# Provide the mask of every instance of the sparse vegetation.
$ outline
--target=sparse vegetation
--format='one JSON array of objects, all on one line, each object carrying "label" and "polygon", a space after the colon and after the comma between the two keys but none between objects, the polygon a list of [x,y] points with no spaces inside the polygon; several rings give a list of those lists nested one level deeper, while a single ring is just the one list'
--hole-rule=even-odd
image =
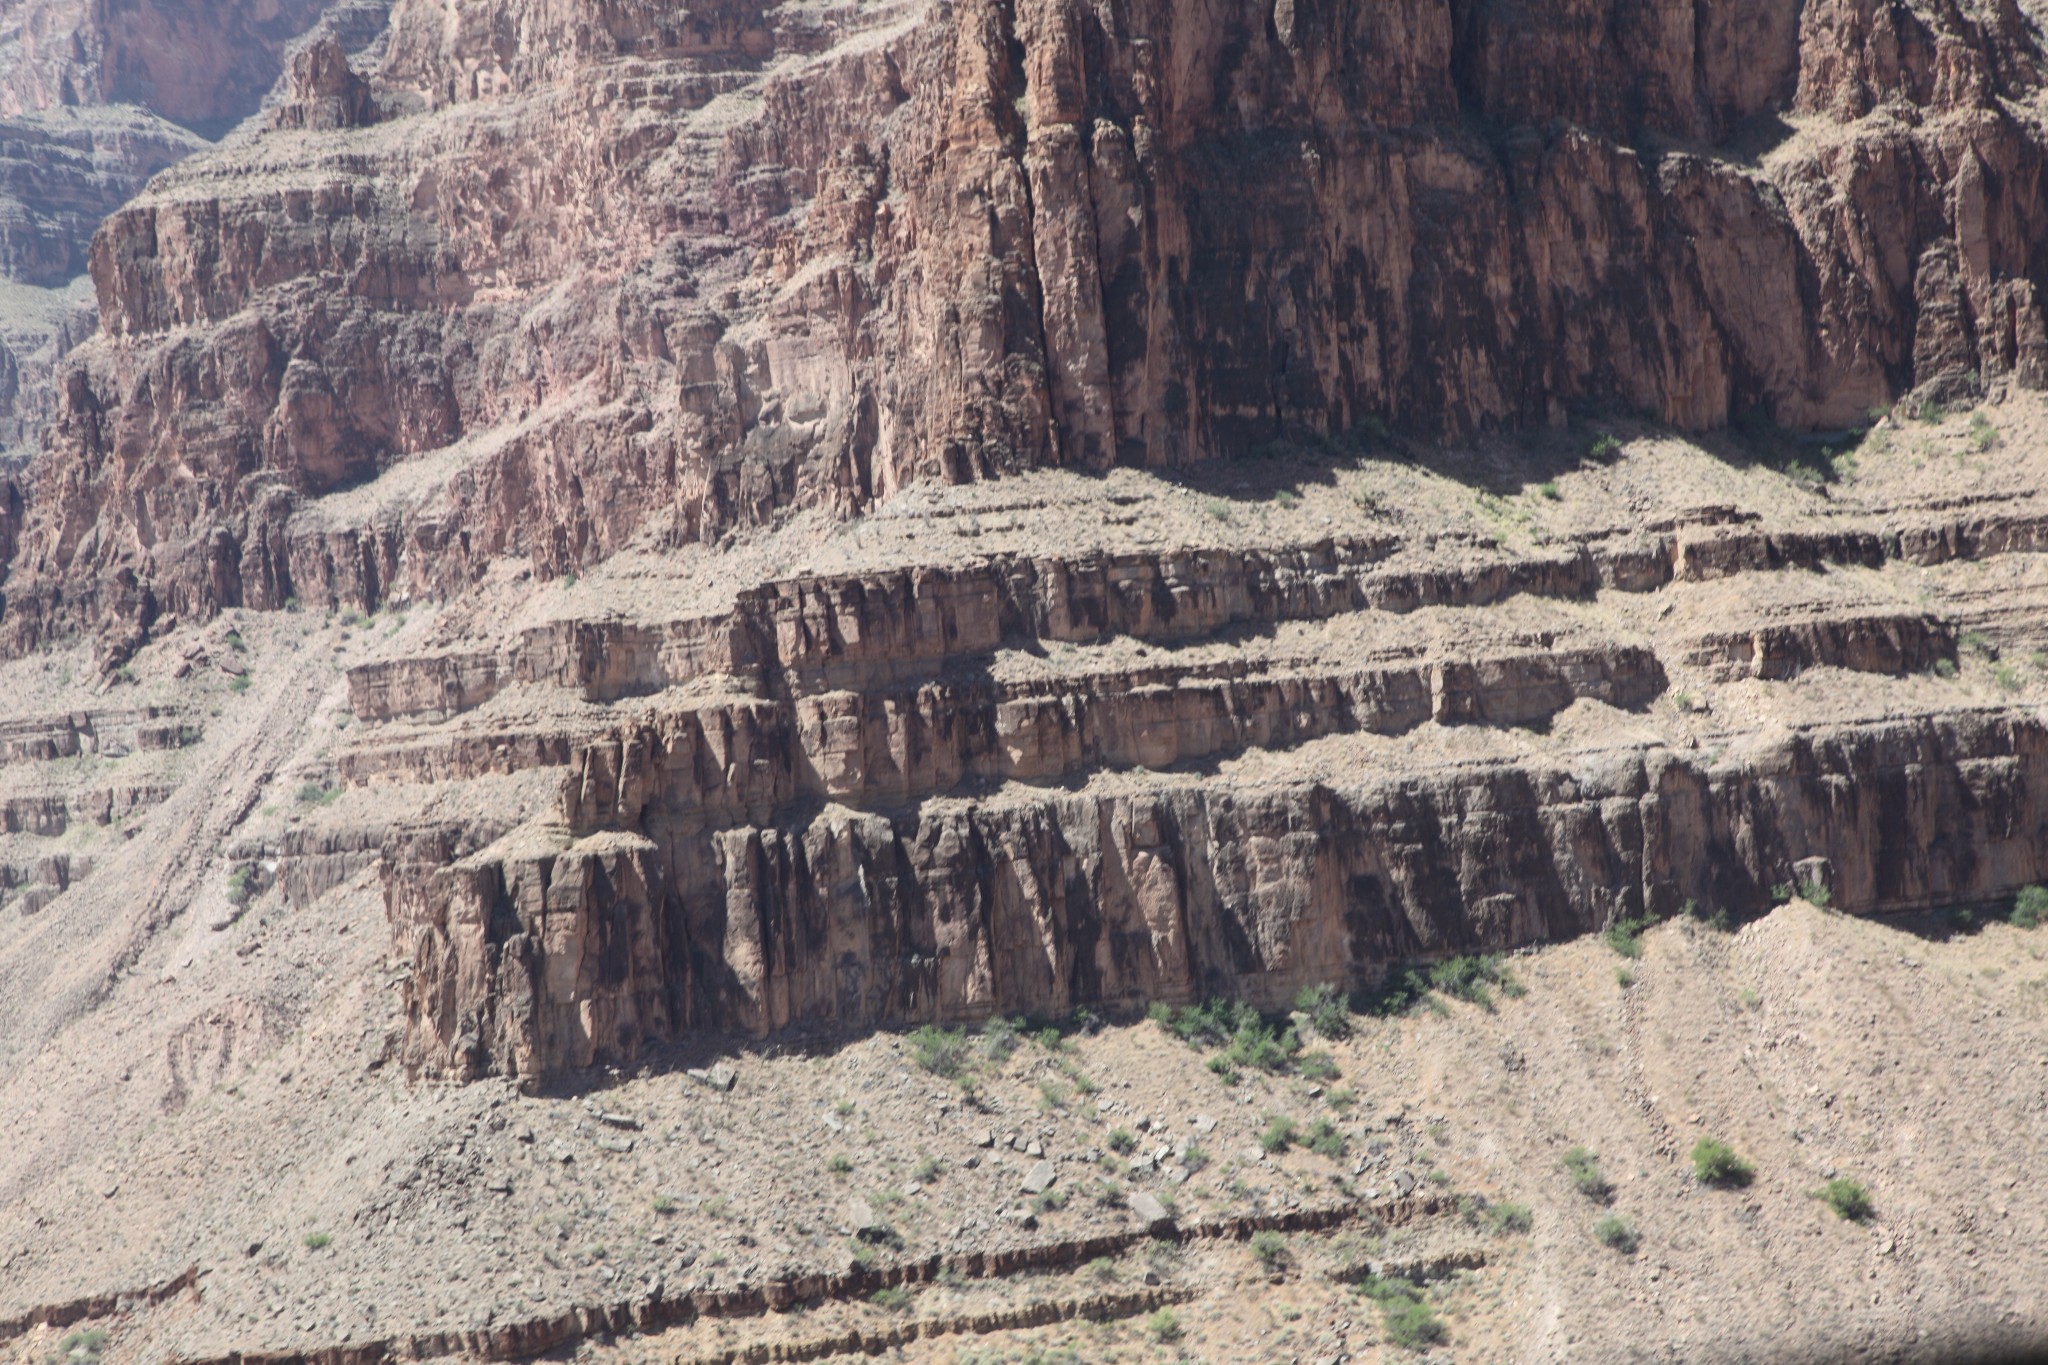
[{"label": "sparse vegetation", "polygon": [[1536,485],[1536,491],[1540,498],[1551,501],[1561,500],[1561,492],[1555,479]]},{"label": "sparse vegetation", "polygon": [[912,1179],[924,1184],[932,1184],[944,1173],[945,1168],[943,1162],[935,1156],[927,1155],[920,1159],[913,1169]]},{"label": "sparse vegetation", "polygon": [[1592,460],[1605,463],[1616,458],[1622,453],[1623,446],[1621,441],[1610,433],[1600,433],[1592,443],[1589,449],[1589,455]]},{"label": "sparse vegetation", "polygon": [[1149,1334],[1158,1342],[1166,1343],[1178,1340],[1182,1331],[1177,1314],[1170,1308],[1160,1308],[1147,1318],[1146,1327]]},{"label": "sparse vegetation", "polygon": [[1828,909],[1832,900],[1831,892],[1825,884],[1813,879],[1802,879],[1799,884],[1799,892],[1800,898],[1820,909]]},{"label": "sparse vegetation", "polygon": [[1305,988],[1296,996],[1295,1009],[1307,1017],[1308,1026],[1320,1037],[1331,1040],[1342,1040],[1351,1034],[1350,1008],[1344,994],[1333,985],[1322,984]]},{"label": "sparse vegetation", "polygon": [[676,1211],[677,1203],[670,1195],[657,1193],[653,1198],[652,1203],[653,1212],[663,1215],[667,1215]]},{"label": "sparse vegetation", "polygon": [[826,1168],[831,1174],[843,1176],[851,1173],[854,1168],[850,1156],[844,1153],[836,1153],[829,1157],[826,1163]]},{"label": "sparse vegetation", "polygon": [[2017,692],[2024,682],[2018,669],[2009,663],[2001,662],[1993,666],[1992,673],[1994,684],[2001,690],[2007,692]]},{"label": "sparse vegetation", "polygon": [[230,903],[238,907],[245,906],[253,896],[254,868],[247,864],[243,864],[235,869],[228,879],[226,895]]},{"label": "sparse vegetation", "polygon": [[109,1336],[107,1329],[95,1326],[73,1330],[60,1339],[55,1349],[48,1357],[49,1365],[98,1365]]},{"label": "sparse vegetation", "polygon": [[1267,1229],[1255,1233],[1251,1239],[1250,1248],[1255,1258],[1269,1271],[1278,1270],[1287,1262],[1289,1253],[1287,1239],[1278,1231]]},{"label": "sparse vegetation", "polygon": [[899,1311],[907,1307],[910,1300],[910,1293],[906,1288],[899,1286],[889,1286],[875,1290],[870,1296],[870,1302],[877,1307],[892,1311]]},{"label": "sparse vegetation", "polygon": [[1968,429],[1968,438],[1971,448],[1979,453],[1987,453],[1998,446],[2001,434],[1982,409],[1972,413]]},{"label": "sparse vegetation", "polygon": [[1282,1028],[1242,1001],[1217,1000],[1176,1008],[1155,1004],[1149,1016],[1171,1034],[1194,1047],[1215,1046],[1223,1048],[1221,1057],[1210,1061],[1210,1069],[1233,1081],[1236,1068],[1249,1067],[1277,1073],[1290,1069],[1301,1044],[1293,1027]]},{"label": "sparse vegetation", "polygon": [[1686,917],[1717,932],[1728,932],[1731,927],[1730,916],[1725,908],[1710,908],[1688,898],[1681,911]]},{"label": "sparse vegetation", "polygon": [[1742,1158],[1726,1143],[1712,1136],[1702,1136],[1692,1149],[1690,1156],[1696,1179],[1704,1184],[1728,1187],[1746,1186],[1754,1179],[1754,1166]]},{"label": "sparse vegetation", "polygon": [[1604,1245],[1626,1255],[1633,1255],[1638,1248],[1640,1239],[1636,1230],[1628,1220],[1617,1214],[1609,1214],[1600,1219],[1594,1226],[1594,1236]]},{"label": "sparse vegetation", "polygon": [[295,796],[299,803],[320,806],[329,805],[340,798],[341,790],[325,782],[309,781],[300,786]]},{"label": "sparse vegetation", "polygon": [[1297,1063],[1297,1071],[1305,1078],[1320,1082],[1334,1081],[1341,1074],[1332,1055],[1326,1051],[1313,1051],[1302,1054]]},{"label": "sparse vegetation", "polygon": [[1512,999],[1524,992],[1522,987],[1501,965],[1497,957],[1486,955],[1472,955],[1453,958],[1435,965],[1429,972],[1428,980],[1431,990],[1487,1008],[1492,1009],[1491,988],[1498,988]]},{"label": "sparse vegetation", "polygon": [[230,691],[237,694],[245,693],[251,687],[251,677],[245,673],[234,676],[230,681],[228,685]]},{"label": "sparse vegetation", "polygon": [[332,1240],[331,1235],[325,1232],[313,1232],[305,1235],[302,1240],[305,1247],[309,1250],[317,1251],[325,1248],[331,1244]]},{"label": "sparse vegetation", "polygon": [[1310,1150],[1332,1160],[1341,1160],[1347,1153],[1347,1143],[1340,1131],[1328,1119],[1318,1119],[1311,1126],[1302,1141]]},{"label": "sparse vegetation", "polygon": [[1191,1175],[1200,1171],[1210,1164],[1210,1158],[1206,1150],[1198,1145],[1190,1145],[1183,1154],[1181,1160],[1183,1166]]},{"label": "sparse vegetation", "polygon": [[2023,888],[2017,895],[2009,918],[2012,924],[2023,929],[2035,929],[2048,915],[2048,888],[2037,884]]},{"label": "sparse vegetation", "polygon": [[1598,1202],[1604,1202],[1611,1196],[1611,1187],[1601,1171],[1597,1155],[1582,1146],[1574,1146],[1565,1153],[1562,1163],[1577,1190],[1583,1195]]},{"label": "sparse vegetation", "polygon": [[1874,1213],[1874,1207],[1867,1188],[1857,1181],[1846,1177],[1837,1177],[1828,1180],[1815,1195],[1825,1203],[1841,1218],[1854,1222],[1867,1221]]},{"label": "sparse vegetation", "polygon": [[1953,680],[1958,674],[1958,664],[1952,659],[1943,657],[1936,660],[1933,665],[1933,671],[1937,677],[1946,680]]},{"label": "sparse vegetation", "polygon": [[1227,523],[1231,518],[1231,513],[1228,504],[1219,498],[1211,498],[1206,500],[1203,506],[1206,514],[1214,520]]},{"label": "sparse vegetation", "polygon": [[1300,1136],[1298,1126],[1294,1120],[1281,1116],[1271,1116],[1266,1128],[1260,1135],[1259,1142],[1262,1149],[1269,1154],[1278,1154],[1286,1151]]},{"label": "sparse vegetation", "polygon": [[1484,1216],[1495,1232],[1506,1234],[1525,1234],[1533,1229],[1533,1213],[1527,1205],[1501,1201],[1487,1207]]},{"label": "sparse vegetation", "polygon": [[1045,1191],[1036,1196],[1033,1205],[1035,1211],[1042,1214],[1048,1214],[1063,1209],[1068,1201],[1068,1192],[1060,1188],[1053,1188]]},{"label": "sparse vegetation", "polygon": [[1127,1155],[1136,1149],[1137,1140],[1134,1134],[1128,1129],[1117,1127],[1108,1134],[1107,1143],[1111,1150],[1122,1155]]},{"label": "sparse vegetation", "polygon": [[1388,1341],[1405,1349],[1421,1351],[1442,1341],[1447,1333],[1445,1325],[1432,1309],[1418,1286],[1404,1279],[1370,1276],[1358,1286],[1359,1292],[1378,1303],[1382,1307],[1384,1331]]},{"label": "sparse vegetation", "polygon": [[1624,966],[1616,969],[1616,983],[1623,990],[1631,989],[1636,983],[1637,978],[1633,972]]},{"label": "sparse vegetation", "polygon": [[959,1080],[968,1069],[969,1047],[964,1031],[958,1029],[946,1029],[927,1024],[913,1030],[907,1038],[913,1060],[923,1070],[948,1080]]},{"label": "sparse vegetation", "polygon": [[1617,920],[1605,931],[1604,939],[1608,946],[1621,956],[1631,959],[1640,959],[1643,950],[1640,938],[1642,932],[1655,922],[1653,917],[1643,917]]}]

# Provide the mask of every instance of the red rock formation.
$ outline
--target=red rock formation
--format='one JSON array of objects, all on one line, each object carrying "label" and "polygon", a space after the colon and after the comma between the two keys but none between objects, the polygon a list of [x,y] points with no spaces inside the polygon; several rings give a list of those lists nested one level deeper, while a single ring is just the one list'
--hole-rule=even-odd
[{"label": "red rock formation", "polygon": [[[499,553],[527,554],[546,573],[603,557],[644,526],[704,538],[805,502],[853,510],[918,478],[965,479],[1036,465],[1181,464],[1378,420],[1442,431],[1554,419],[1579,400],[1621,403],[1694,427],[1756,409],[1792,425],[1841,425],[1910,387],[2048,375],[2041,304],[2041,131],[2029,111],[2039,55],[2015,5],[1660,3],[1244,5],[1197,13],[1174,0],[1046,0],[818,13],[757,3],[534,5],[438,0],[401,6],[369,83],[316,50],[266,136],[182,168],[106,225],[93,259],[107,329],[70,382],[16,560],[4,630],[13,647],[94,620],[131,636],[151,612],[454,592]],[[322,512],[322,497],[447,446],[435,473],[374,514]]]}]

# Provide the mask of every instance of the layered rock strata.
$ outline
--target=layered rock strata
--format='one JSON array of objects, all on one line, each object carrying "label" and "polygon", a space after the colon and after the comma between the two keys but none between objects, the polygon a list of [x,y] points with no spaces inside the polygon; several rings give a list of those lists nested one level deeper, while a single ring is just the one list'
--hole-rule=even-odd
[{"label": "layered rock strata", "polygon": [[108,628],[114,658],[158,618],[297,599],[361,605],[458,591],[507,553],[551,574],[598,561],[639,537],[708,541],[806,505],[857,511],[918,480],[967,480],[1033,467],[1185,466],[1287,439],[1557,422],[1583,402],[1617,403],[1695,428],[1754,413],[1794,426],[1845,426],[1910,389],[1949,394],[2048,376],[2042,313],[2040,51],[2024,9],[1830,0],[1806,5],[1299,3],[1194,9],[1172,0],[810,8],[730,0],[707,7],[423,1],[400,6],[359,71],[324,47],[303,52],[262,136],[185,164],[105,225],[92,259],[106,329],[73,374],[31,497],[2,629],[12,649],[87,624]]}]

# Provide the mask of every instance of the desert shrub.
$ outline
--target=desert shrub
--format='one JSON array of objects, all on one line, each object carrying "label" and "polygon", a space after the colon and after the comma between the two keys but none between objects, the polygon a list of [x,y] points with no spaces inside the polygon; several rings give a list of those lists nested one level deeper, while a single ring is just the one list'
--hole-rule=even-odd
[{"label": "desert shrub", "polygon": [[927,1184],[934,1182],[944,1171],[944,1163],[935,1156],[925,1155],[914,1167],[912,1174],[916,1181]]},{"label": "desert shrub", "polygon": [[1643,950],[1639,935],[1655,921],[1650,917],[1644,917],[1618,920],[1605,931],[1604,939],[1608,946],[1623,957],[1633,959],[1640,958]]},{"label": "desert shrub", "polygon": [[1206,1150],[1198,1145],[1190,1145],[1181,1156],[1181,1164],[1191,1174],[1198,1172],[1210,1164],[1210,1158]]},{"label": "desert shrub", "polygon": [[1109,1133],[1107,1139],[1108,1146],[1117,1153],[1127,1155],[1136,1149],[1137,1141],[1136,1136],[1128,1129],[1118,1127]]},{"label": "desert shrub", "polygon": [[969,1059],[969,1047],[964,1031],[957,1029],[945,1029],[928,1023],[912,1031],[907,1038],[914,1063],[929,1073],[948,1079],[957,1079],[966,1071]]},{"label": "desert shrub", "polygon": [[1300,1135],[1298,1125],[1290,1118],[1275,1116],[1270,1118],[1267,1128],[1261,1134],[1259,1140],[1262,1149],[1269,1154],[1278,1154],[1284,1152],[1297,1141]]},{"label": "desert shrub", "polygon": [[1703,1136],[1694,1146],[1690,1154],[1696,1178],[1703,1184],[1727,1186],[1745,1186],[1754,1179],[1754,1166],[1742,1158],[1726,1143],[1712,1136]]},{"label": "desert shrub", "polygon": [[658,1214],[666,1215],[675,1212],[678,1206],[675,1200],[667,1194],[656,1194],[652,1200],[652,1210]]},{"label": "desert shrub", "polygon": [[1533,1228],[1533,1213],[1527,1205],[1508,1202],[1491,1204],[1485,1211],[1485,1217],[1495,1231],[1502,1233],[1528,1233]]},{"label": "desert shrub", "polygon": [[1594,1234],[1601,1243],[1625,1255],[1633,1255],[1639,1246],[1639,1235],[1627,1219],[1615,1214],[1610,1214],[1600,1219],[1594,1226]]},{"label": "desert shrub", "polygon": [[1341,1160],[1347,1151],[1346,1141],[1340,1131],[1328,1119],[1318,1119],[1311,1126],[1303,1140],[1304,1145],[1314,1152],[1333,1160]]},{"label": "desert shrub", "polygon": [[1149,1316],[1146,1322],[1147,1330],[1154,1339],[1163,1343],[1177,1340],[1181,1334],[1181,1328],[1177,1315],[1171,1308],[1161,1308]]},{"label": "desert shrub", "polygon": [[1496,957],[1485,955],[1471,955],[1451,958],[1430,968],[1428,980],[1431,988],[1443,994],[1491,1009],[1491,986],[1505,986],[1509,979]]},{"label": "desert shrub", "polygon": [[831,1174],[844,1176],[851,1173],[853,1169],[853,1162],[847,1154],[837,1153],[829,1157],[826,1163],[826,1168]]},{"label": "desert shrub", "polygon": [[107,1329],[100,1327],[74,1329],[61,1338],[49,1359],[50,1365],[98,1365],[109,1336]]},{"label": "desert shrub", "polygon": [[323,782],[309,781],[300,786],[296,794],[297,799],[301,804],[328,805],[339,799],[341,794],[340,789]]},{"label": "desert shrub", "polygon": [[1817,908],[1828,909],[1831,903],[1831,892],[1827,886],[1815,880],[1808,879],[1800,881],[1799,888],[1800,897]]},{"label": "desert shrub", "polygon": [[1068,1193],[1065,1189],[1056,1188],[1046,1190],[1038,1195],[1034,1201],[1035,1212],[1044,1213],[1056,1212],[1064,1208],[1068,1201]]},{"label": "desert shrub", "polygon": [[2009,663],[2002,662],[1995,665],[1992,670],[1993,683],[2001,690],[2007,692],[2017,692],[2021,687],[2023,681],[2018,669]]},{"label": "desert shrub", "polygon": [[1231,513],[1228,504],[1218,498],[1210,498],[1204,502],[1204,510],[1209,517],[1221,522],[1229,522]]},{"label": "desert shrub", "polygon": [[1968,430],[1968,437],[1971,447],[1979,453],[1986,453],[1997,446],[2000,438],[1998,430],[1981,409],[1972,414]]},{"label": "desert shrub", "polygon": [[1601,433],[1592,443],[1589,449],[1589,455],[1593,460],[1604,462],[1611,460],[1619,455],[1623,448],[1620,440],[1610,433]]},{"label": "desert shrub", "polygon": [[1996,651],[1988,635],[1982,631],[1973,629],[1964,632],[1958,639],[1958,648],[1988,659],[1996,656]]},{"label": "desert shrub", "polygon": [[876,1306],[891,1311],[901,1310],[908,1305],[910,1298],[909,1290],[900,1286],[889,1286],[874,1291],[870,1297],[870,1302]]},{"label": "desert shrub", "polygon": [[1286,1238],[1278,1231],[1267,1229],[1255,1233],[1251,1239],[1250,1245],[1253,1255],[1268,1270],[1277,1269],[1285,1263],[1288,1257],[1288,1246]]},{"label": "desert shrub", "polygon": [[1360,1292],[1376,1301],[1382,1308],[1385,1335],[1391,1343],[1409,1350],[1423,1350],[1442,1341],[1446,1333],[1445,1325],[1428,1304],[1419,1287],[1407,1280],[1370,1276],[1360,1286]]},{"label": "desert shrub", "polygon": [[1958,666],[1954,660],[1945,657],[1936,659],[1933,665],[1933,670],[1937,677],[1946,680],[1953,680],[1958,675]]},{"label": "desert shrub", "polygon": [[308,1250],[320,1250],[330,1245],[332,1241],[331,1235],[325,1232],[315,1232],[304,1235],[303,1244]]},{"label": "desert shrub", "polygon": [[1215,999],[1202,1004],[1166,1009],[1155,1007],[1150,1017],[1167,1031],[1191,1046],[1221,1046],[1223,1066],[1212,1060],[1211,1069],[1233,1081],[1235,1068],[1250,1067],[1279,1073],[1290,1068],[1301,1044],[1293,1027],[1282,1028],[1242,1001]]},{"label": "desert shrub", "polygon": [[254,869],[246,864],[236,868],[229,878],[226,895],[229,902],[238,907],[246,905],[253,895],[252,884]]},{"label": "desert shrub", "polygon": [[1556,481],[1552,480],[1537,485],[1536,492],[1541,498],[1551,501],[1561,500],[1561,492]]},{"label": "desert shrub", "polygon": [[1624,990],[1632,988],[1636,982],[1636,978],[1633,972],[1624,966],[1616,969],[1616,980],[1619,987]]},{"label": "desert shrub", "polygon": [[1866,1221],[1874,1214],[1874,1207],[1867,1188],[1853,1179],[1838,1177],[1827,1181],[1815,1195],[1843,1219],[1856,1222]]},{"label": "desert shrub", "polygon": [[1562,1163],[1577,1190],[1588,1198],[1604,1203],[1611,1194],[1611,1187],[1601,1171],[1597,1155],[1582,1146],[1574,1146],[1565,1153]]},{"label": "desert shrub", "polygon": [[1307,1017],[1309,1026],[1318,1036],[1332,1040],[1341,1040],[1351,1034],[1350,1010],[1345,995],[1332,985],[1323,984],[1304,988],[1296,997],[1295,1008]]},{"label": "desert shrub", "polygon": [[2032,885],[2021,890],[2016,897],[2010,917],[2010,922],[2021,928],[2030,929],[2037,927],[2044,919],[2048,919],[2048,887]]},{"label": "desert shrub", "polygon": [[1335,1081],[1341,1074],[1332,1055],[1326,1051],[1313,1051],[1302,1054],[1298,1060],[1296,1068],[1302,1077],[1318,1082]]},{"label": "desert shrub", "polygon": [[1688,899],[1683,906],[1683,913],[1689,918],[1717,932],[1727,932],[1731,927],[1729,914],[1725,908],[1710,908],[1703,906],[1697,901]]}]

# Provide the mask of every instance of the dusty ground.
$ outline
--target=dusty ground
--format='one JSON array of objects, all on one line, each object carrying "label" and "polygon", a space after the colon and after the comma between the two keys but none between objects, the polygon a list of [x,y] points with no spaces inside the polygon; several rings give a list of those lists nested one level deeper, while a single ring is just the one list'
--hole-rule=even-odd
[{"label": "dusty ground", "polygon": [[[334,759],[351,746],[604,717],[607,708],[528,688],[442,724],[367,727],[348,712],[341,670],[358,662],[485,640],[546,619],[620,613],[663,619],[716,609],[761,578],[1054,545],[1272,544],[1383,531],[1416,557],[1523,552],[1692,510],[1727,507],[1777,526],[1875,527],[1971,499],[2023,511],[2041,483],[2042,407],[2018,400],[1990,410],[1988,444],[1966,415],[1886,426],[1824,495],[1768,463],[1619,427],[1626,449],[1590,460],[1591,429],[1451,456],[1265,460],[1179,485],[1127,471],[1096,481],[1052,475],[907,496],[845,528],[805,518],[724,552],[631,553],[576,582],[537,584],[509,564],[458,607],[413,606],[364,621],[308,609],[186,626],[143,651],[120,679],[97,679],[83,645],[0,666],[0,723],[158,706],[195,726],[192,743],[7,762],[0,799],[75,806],[61,832],[0,831],[9,936],[0,946],[0,1320],[99,1294],[106,1360],[210,1360],[263,1351],[340,1361],[350,1344],[443,1333],[457,1355],[523,1324],[666,1292],[923,1267],[901,1304],[835,1289],[797,1311],[736,1313],[638,1335],[579,1329],[561,1351],[640,1362],[872,1344],[914,1361],[1405,1359],[1350,1281],[1368,1265],[1428,1274],[1448,1359],[1781,1359],[1809,1353],[1937,1360],[1964,1344],[2047,1343],[2048,1200],[2029,1173],[2048,1104],[2048,931],[1864,922],[1794,903],[1730,935],[1685,922],[1655,928],[1634,961],[1593,940],[1538,950],[1510,964],[1527,993],[1355,1021],[1328,1082],[1249,1071],[1234,1085],[1147,1021],[1119,1021],[982,1064],[974,1098],[916,1065],[905,1037],[714,1039],[532,1096],[499,1082],[415,1088],[395,1066],[396,992],[377,874],[367,865],[306,909],[259,885],[236,905],[229,852],[298,837],[345,842],[439,809],[514,823],[545,803],[550,773],[335,791]],[[1787,680],[1724,682],[1674,663],[1665,695],[1636,713],[1580,701],[1543,728],[1428,727],[1397,736],[1342,735],[1179,773],[1101,772],[1091,782],[1236,781],[1595,749],[1633,737],[1729,745],[1770,726],[1981,705],[2043,705],[2040,556],[2013,553],[1972,563],[1760,574],[1645,593],[1352,618],[1170,648],[1119,642],[998,662],[1021,672],[1189,666],[1232,655],[1332,668],[1372,655],[1590,636],[1651,645],[1781,615],[1914,608],[1984,630],[1955,673],[1888,677],[1823,667]],[[1691,1143],[1711,1132],[1757,1164],[1748,1189],[1705,1189],[1687,1174]],[[1174,1197],[1187,1240],[1147,1242],[1108,1184]],[[1343,1155],[1258,1150],[1271,1115],[1336,1125]],[[1870,1186],[1876,1218],[1844,1223],[1810,1195],[1835,1173]],[[1610,1207],[1578,1195],[1559,1162],[1574,1144],[1595,1150],[1615,1187]],[[946,1271],[998,1247],[1040,1248],[1041,1268],[988,1277]],[[1036,1141],[1067,1201],[1018,1219]],[[1108,1143],[1119,1128],[1187,1174],[1130,1174]],[[0,1339],[0,1361],[43,1361],[64,1333],[38,1327]],[[1254,1226],[1331,1220],[1289,1233],[1277,1276],[1251,1253]],[[1528,1233],[1495,1231],[1471,1200],[1527,1204]],[[1592,1226],[1611,1212],[1640,1231],[1633,1257],[1599,1244]],[[848,1235],[858,1197],[901,1239],[872,1246]],[[195,1268],[197,1279],[153,1304],[118,1301]],[[724,1059],[739,1073],[729,1094],[685,1075]],[[114,820],[89,814],[105,792],[147,792]],[[1401,1173],[1444,1207],[1420,1212],[1393,1182]],[[1100,1255],[1073,1248],[1108,1233],[1125,1241]]]}]

